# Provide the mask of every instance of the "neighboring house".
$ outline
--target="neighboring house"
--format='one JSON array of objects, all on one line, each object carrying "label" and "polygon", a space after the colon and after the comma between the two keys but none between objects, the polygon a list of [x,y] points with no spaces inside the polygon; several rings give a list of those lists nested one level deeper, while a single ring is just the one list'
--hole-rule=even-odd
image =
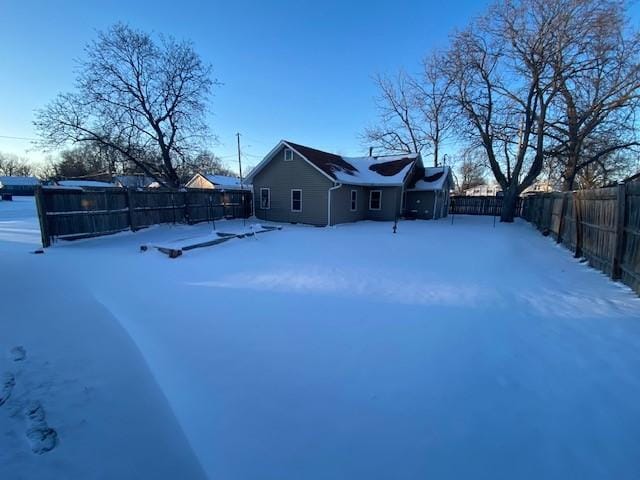
[{"label": "neighboring house", "polygon": [[[423,185],[419,182],[426,179],[420,154],[408,154],[372,157],[344,157],[283,140],[257,165],[247,178],[247,182],[253,185],[255,215],[260,219],[281,222],[303,223],[321,226],[364,220],[382,220],[393,221],[404,212],[404,204],[413,202],[413,196],[421,195]],[[444,201],[448,203],[448,189]],[[404,192],[410,186],[412,191]],[[450,171],[445,177],[450,178]]]},{"label": "neighboring house", "polygon": [[155,180],[151,177],[144,175],[118,175],[113,177],[113,183],[120,187],[127,188],[148,188]]},{"label": "neighboring house", "polygon": [[114,183],[105,182],[92,180],[61,180],[56,182],[55,181],[55,185],[62,187],[69,187],[91,189],[118,188],[121,187]]},{"label": "neighboring house", "polygon": [[529,187],[525,189],[522,193],[522,195],[541,193],[547,193],[560,190],[560,188],[555,183],[548,180],[539,180]]},{"label": "neighboring house", "polygon": [[425,168],[422,177],[414,177],[413,182],[406,187],[405,213],[409,216],[422,219],[439,219],[447,216],[450,202],[450,191],[455,187],[451,170],[447,165],[442,167],[433,167]]},{"label": "neighboring house", "polygon": [[479,185],[465,190],[463,193],[464,196],[495,196],[502,192],[502,188],[496,184],[492,185],[488,185]]},{"label": "neighboring house", "polygon": [[36,187],[41,184],[37,178],[29,176],[0,176],[0,195],[29,196],[34,195]]},{"label": "neighboring house", "polygon": [[243,181],[241,186],[240,178],[231,176],[208,174],[197,174],[186,184],[186,188],[216,189],[231,190],[252,190],[251,186],[247,181]]}]

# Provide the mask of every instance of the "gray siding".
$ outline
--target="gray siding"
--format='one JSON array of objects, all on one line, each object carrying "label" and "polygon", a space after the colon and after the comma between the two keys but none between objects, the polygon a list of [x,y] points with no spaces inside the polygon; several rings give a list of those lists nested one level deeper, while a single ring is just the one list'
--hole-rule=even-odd
[{"label": "gray siding", "polygon": [[[328,217],[328,189],[334,185],[329,179],[295,153],[293,161],[284,161],[284,146],[259,173],[253,177],[254,204],[256,217],[260,219],[277,222],[302,223],[316,225],[326,225]],[[291,212],[291,193],[291,189],[302,189],[302,212]],[[271,188],[271,209],[260,209],[260,188]]]},{"label": "gray siding", "polygon": [[[343,185],[338,189],[331,191],[331,200],[332,204],[331,208],[332,224],[346,223],[358,221],[366,219],[368,208],[368,193],[365,188],[357,186]],[[351,190],[357,191],[357,208],[355,212],[350,211],[351,205]]]},{"label": "gray siding", "polygon": [[[402,187],[372,187],[366,189],[366,203],[367,213],[366,218],[372,220],[392,221],[399,217],[401,212],[401,201]],[[369,190],[382,190],[382,201],[381,210],[369,210]]]},{"label": "gray siding", "polygon": [[[332,191],[331,195],[332,209],[331,213],[332,219],[332,224],[352,222],[363,220],[392,221],[401,215],[401,197],[402,191],[401,187],[369,187],[353,186],[344,184],[341,188]],[[381,210],[369,210],[369,195],[371,190],[378,190],[382,191],[382,199]],[[358,205],[357,211],[353,212],[349,210],[351,205],[350,198],[351,190],[356,190],[358,193],[357,201]]]},{"label": "gray siding", "polygon": [[415,211],[417,218],[424,219],[432,219],[434,215],[434,209],[435,207],[437,212],[437,205],[434,205],[435,195],[435,191],[409,191],[406,195],[406,201],[405,210],[409,212]]},{"label": "gray siding", "polygon": [[448,188],[447,190],[431,191],[410,191],[406,193],[406,200],[405,211],[409,212],[414,211],[417,217],[421,219],[436,219],[446,217],[448,213],[450,199]]}]

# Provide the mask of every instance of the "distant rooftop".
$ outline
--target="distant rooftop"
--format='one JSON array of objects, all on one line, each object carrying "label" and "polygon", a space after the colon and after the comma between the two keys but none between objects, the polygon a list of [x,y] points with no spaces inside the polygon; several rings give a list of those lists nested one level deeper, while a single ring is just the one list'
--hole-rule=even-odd
[{"label": "distant rooftop", "polygon": [[37,178],[30,176],[0,176],[0,186],[35,186],[40,184],[40,182]]},{"label": "distant rooftop", "polygon": [[112,183],[99,181],[87,180],[61,180],[56,182],[57,185],[67,187],[83,187],[106,188],[118,188],[118,185]]}]

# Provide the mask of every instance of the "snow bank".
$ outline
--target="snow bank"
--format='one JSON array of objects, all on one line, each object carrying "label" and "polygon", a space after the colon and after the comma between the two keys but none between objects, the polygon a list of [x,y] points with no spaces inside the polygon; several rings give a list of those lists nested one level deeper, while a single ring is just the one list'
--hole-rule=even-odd
[{"label": "snow bank", "polygon": [[[5,390],[0,407],[0,479],[114,478],[123,479],[146,478],[170,479],[181,478],[204,478],[204,474],[164,395],[135,344],[116,320],[85,286],[90,282],[91,272],[81,272],[74,263],[66,262],[49,271],[48,255],[31,255],[38,232],[25,233],[34,222],[32,217],[19,222],[20,211],[26,212],[28,205],[33,218],[33,199],[0,205],[0,261],[2,276],[0,291],[0,379],[13,379]],[[12,234],[14,242],[7,241]]]}]

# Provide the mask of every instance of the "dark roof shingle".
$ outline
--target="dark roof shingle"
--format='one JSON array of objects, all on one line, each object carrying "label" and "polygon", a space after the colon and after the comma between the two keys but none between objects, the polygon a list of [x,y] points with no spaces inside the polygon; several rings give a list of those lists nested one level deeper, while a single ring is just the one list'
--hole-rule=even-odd
[{"label": "dark roof shingle", "polygon": [[348,172],[354,172],[356,171],[355,167],[347,162],[340,156],[312,148],[297,144],[292,142],[287,141],[285,142],[305,157],[317,167],[328,175],[334,178],[333,174],[337,169]]}]

